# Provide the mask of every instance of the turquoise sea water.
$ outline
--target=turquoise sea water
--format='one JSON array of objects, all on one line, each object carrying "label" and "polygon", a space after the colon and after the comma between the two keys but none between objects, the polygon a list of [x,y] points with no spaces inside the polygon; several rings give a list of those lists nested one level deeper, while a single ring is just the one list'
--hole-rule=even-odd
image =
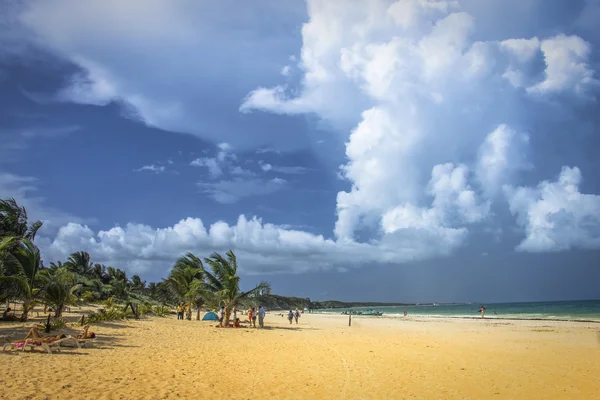
[{"label": "turquoise sea water", "polygon": [[[532,319],[584,320],[600,321],[600,300],[581,301],[541,302],[484,304],[486,308],[486,317],[493,318]],[[409,316],[430,317],[480,317],[479,309],[482,304],[476,303],[470,304],[450,304],[385,307],[370,307],[374,310],[381,312],[386,316],[402,316],[405,309]],[[330,309],[315,311],[317,312],[334,313],[339,314],[350,309]],[[350,310],[366,312],[367,307],[357,307]]]}]

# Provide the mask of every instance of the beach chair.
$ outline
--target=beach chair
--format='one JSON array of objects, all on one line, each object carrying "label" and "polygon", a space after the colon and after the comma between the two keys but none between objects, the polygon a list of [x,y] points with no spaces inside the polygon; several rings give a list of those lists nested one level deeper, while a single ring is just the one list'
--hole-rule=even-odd
[{"label": "beach chair", "polygon": [[45,341],[41,341],[37,339],[28,339],[23,342],[18,342],[6,343],[3,346],[3,352],[8,348],[16,349],[18,344],[19,345],[22,343],[22,351],[25,351],[28,346],[31,350],[32,349],[38,346],[40,347],[49,354],[52,354],[52,348],[60,352],[61,348],[61,344],[70,343],[74,343],[79,350],[81,347],[79,343],[75,338],[70,338],[69,337],[61,339],[50,342]]},{"label": "beach chair", "polygon": [[78,338],[77,341],[81,347],[92,347],[95,342],[95,338],[90,338],[84,339]]}]

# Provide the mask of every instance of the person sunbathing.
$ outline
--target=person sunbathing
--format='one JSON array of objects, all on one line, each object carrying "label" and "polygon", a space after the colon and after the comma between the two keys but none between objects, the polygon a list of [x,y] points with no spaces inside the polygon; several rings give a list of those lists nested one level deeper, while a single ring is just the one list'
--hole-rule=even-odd
[{"label": "person sunbathing", "polygon": [[56,341],[66,337],[64,334],[55,336],[47,336],[41,335],[39,331],[36,327],[32,327],[28,332],[24,339],[9,342],[15,344],[18,349],[22,347],[28,342],[34,345],[40,345],[43,343],[52,343]]},{"label": "person sunbathing", "polygon": [[81,335],[77,335],[76,338],[79,339],[92,339],[96,337],[95,333],[93,332],[88,332],[90,326],[85,324],[83,333]]}]

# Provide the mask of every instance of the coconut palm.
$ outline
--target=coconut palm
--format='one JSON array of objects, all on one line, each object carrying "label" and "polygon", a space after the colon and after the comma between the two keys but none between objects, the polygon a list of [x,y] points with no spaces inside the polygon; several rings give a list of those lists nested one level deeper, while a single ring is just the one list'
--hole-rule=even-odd
[{"label": "coconut palm", "polygon": [[71,272],[79,276],[91,276],[94,270],[94,266],[91,260],[89,253],[84,251],[79,251],[70,255],[64,266]]},{"label": "coconut palm", "polygon": [[61,317],[64,307],[67,305],[73,304],[76,300],[75,292],[79,289],[80,285],[76,283],[75,275],[65,267],[60,267],[41,270],[38,275],[37,282],[40,288],[39,295],[43,302],[53,308],[55,312],[55,317]]},{"label": "coconut palm", "polygon": [[264,291],[270,291],[270,283],[263,281],[251,290],[244,292],[241,291],[239,285],[240,278],[237,274],[238,265],[235,254],[231,250],[226,253],[226,258],[215,252],[209,258],[205,258],[204,262],[210,266],[210,272],[204,268],[204,274],[205,282],[198,282],[194,284],[196,290],[203,294],[213,302],[215,302],[220,306],[224,307],[225,315],[224,321],[228,321],[233,308],[239,306],[242,301],[249,297],[257,295]]},{"label": "coconut palm", "polygon": [[12,296],[20,292],[20,281],[18,278],[11,276],[7,276],[4,260],[8,257],[10,249],[18,242],[18,238],[11,236],[0,238],[0,302],[3,302]]},{"label": "coconut palm", "polygon": [[[23,302],[23,312],[21,319],[25,321],[32,306],[37,291],[34,287],[36,277],[42,265],[39,249],[28,239],[19,239],[16,245],[12,245],[9,251],[5,252],[2,264],[3,274],[1,278],[2,285],[7,291],[11,297],[19,297]],[[4,238],[3,243],[3,247],[9,247],[6,243]]]},{"label": "coconut palm", "polygon": [[0,237],[11,236],[33,240],[38,230],[42,227],[43,223],[40,221],[36,221],[33,223],[28,225],[28,216],[25,208],[18,205],[14,198],[10,198],[12,199],[0,200]]},{"label": "coconut palm", "polygon": [[168,286],[174,293],[177,297],[178,301],[183,301],[189,303],[193,303],[197,309],[197,318],[199,321],[200,315],[200,308],[204,303],[204,299],[195,282],[202,282],[204,269],[201,259],[190,252],[177,260],[169,276],[165,281]]},{"label": "coconut palm", "polygon": [[131,279],[131,290],[139,294],[143,294],[144,291],[146,287],[146,281],[142,281],[139,275],[133,275]]}]

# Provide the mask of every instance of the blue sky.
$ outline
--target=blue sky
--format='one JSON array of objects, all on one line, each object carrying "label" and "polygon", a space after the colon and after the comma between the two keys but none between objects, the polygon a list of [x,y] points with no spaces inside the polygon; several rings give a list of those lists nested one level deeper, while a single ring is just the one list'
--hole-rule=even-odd
[{"label": "blue sky", "polygon": [[231,248],[236,250],[247,285],[264,278],[271,281],[275,292],[319,299],[398,301],[507,301],[600,298],[600,183],[598,176],[600,68],[600,1],[594,0],[544,2],[540,0],[502,1],[391,0],[346,2],[310,1],[209,2],[184,0],[140,2],[60,0],[56,2],[10,0],[0,6],[0,197],[15,197],[32,215],[46,222],[38,240],[46,261],[65,259],[72,251],[89,250],[94,260],[155,280],[165,276],[176,258],[190,251],[202,256]]}]

